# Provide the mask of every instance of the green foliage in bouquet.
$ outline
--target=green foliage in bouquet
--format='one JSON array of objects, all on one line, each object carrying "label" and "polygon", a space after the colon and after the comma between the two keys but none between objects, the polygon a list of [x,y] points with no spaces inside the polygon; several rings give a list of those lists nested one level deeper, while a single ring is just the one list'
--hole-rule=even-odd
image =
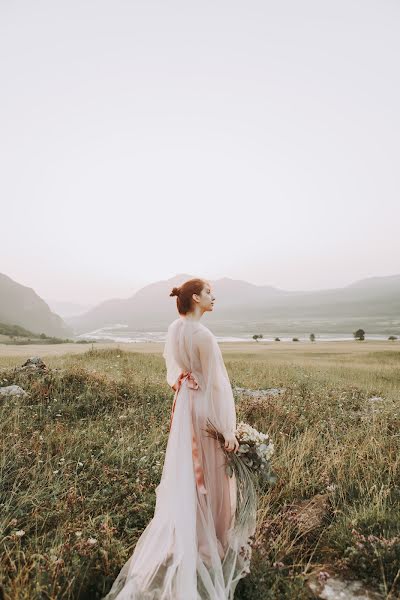
[{"label": "green foliage in bouquet", "polygon": [[226,472],[231,478],[235,472],[237,484],[236,529],[239,531],[247,528],[250,521],[255,518],[257,507],[257,494],[260,483],[267,483],[272,486],[276,480],[275,474],[271,472],[270,459],[274,451],[274,447],[267,434],[259,432],[248,424],[240,422],[235,432],[239,445],[237,452],[226,450],[224,446],[225,441],[224,436],[220,433],[212,422],[208,418],[206,431],[210,436],[219,441],[226,458]]}]

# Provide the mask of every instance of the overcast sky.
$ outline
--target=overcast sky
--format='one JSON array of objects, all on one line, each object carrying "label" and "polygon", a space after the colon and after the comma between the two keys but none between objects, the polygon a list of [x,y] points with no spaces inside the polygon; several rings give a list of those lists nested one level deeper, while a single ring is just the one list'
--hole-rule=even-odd
[{"label": "overcast sky", "polygon": [[230,277],[290,290],[338,287],[368,276],[400,274],[400,180],[399,157],[400,123],[400,2],[396,0],[350,0],[166,1],[105,0],[24,1],[0,0],[0,169],[0,271],[34,290],[46,299],[91,303],[113,297],[127,297],[143,285],[184,272],[211,279]]}]

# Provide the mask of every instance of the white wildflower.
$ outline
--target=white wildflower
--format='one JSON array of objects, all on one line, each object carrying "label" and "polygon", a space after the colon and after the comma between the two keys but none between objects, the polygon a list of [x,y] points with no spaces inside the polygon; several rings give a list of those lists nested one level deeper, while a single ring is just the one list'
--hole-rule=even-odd
[{"label": "white wildflower", "polygon": [[91,545],[95,545],[97,543],[97,539],[91,537],[87,539],[87,544]]}]

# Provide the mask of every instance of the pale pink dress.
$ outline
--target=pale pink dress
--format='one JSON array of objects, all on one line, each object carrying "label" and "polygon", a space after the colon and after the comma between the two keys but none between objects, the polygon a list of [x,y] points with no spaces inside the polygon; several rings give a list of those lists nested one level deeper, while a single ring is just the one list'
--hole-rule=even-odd
[{"label": "pale pink dress", "polygon": [[164,349],[168,383],[175,392],[171,413],[171,425],[160,484],[156,489],[156,505],[154,515],[139,539],[131,556],[122,568],[105,600],[232,600],[238,581],[248,573],[251,556],[250,536],[254,534],[256,523],[256,514],[250,515],[247,523],[238,530],[235,526],[237,492],[235,476],[229,477],[225,468],[225,456],[217,441],[207,436],[204,429],[209,418],[221,433],[234,432],[236,428],[236,413],[232,389],[220,349],[215,337],[208,328],[199,322],[180,316],[170,324]]}]

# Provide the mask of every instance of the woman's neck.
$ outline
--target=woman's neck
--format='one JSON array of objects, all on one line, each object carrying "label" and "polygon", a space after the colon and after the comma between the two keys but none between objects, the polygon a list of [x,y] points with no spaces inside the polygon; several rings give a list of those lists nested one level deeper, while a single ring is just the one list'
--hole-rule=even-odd
[{"label": "woman's neck", "polygon": [[187,315],[180,315],[183,320],[188,321],[199,322],[202,315],[198,316],[200,315],[190,314],[191,315],[185,314]]}]

